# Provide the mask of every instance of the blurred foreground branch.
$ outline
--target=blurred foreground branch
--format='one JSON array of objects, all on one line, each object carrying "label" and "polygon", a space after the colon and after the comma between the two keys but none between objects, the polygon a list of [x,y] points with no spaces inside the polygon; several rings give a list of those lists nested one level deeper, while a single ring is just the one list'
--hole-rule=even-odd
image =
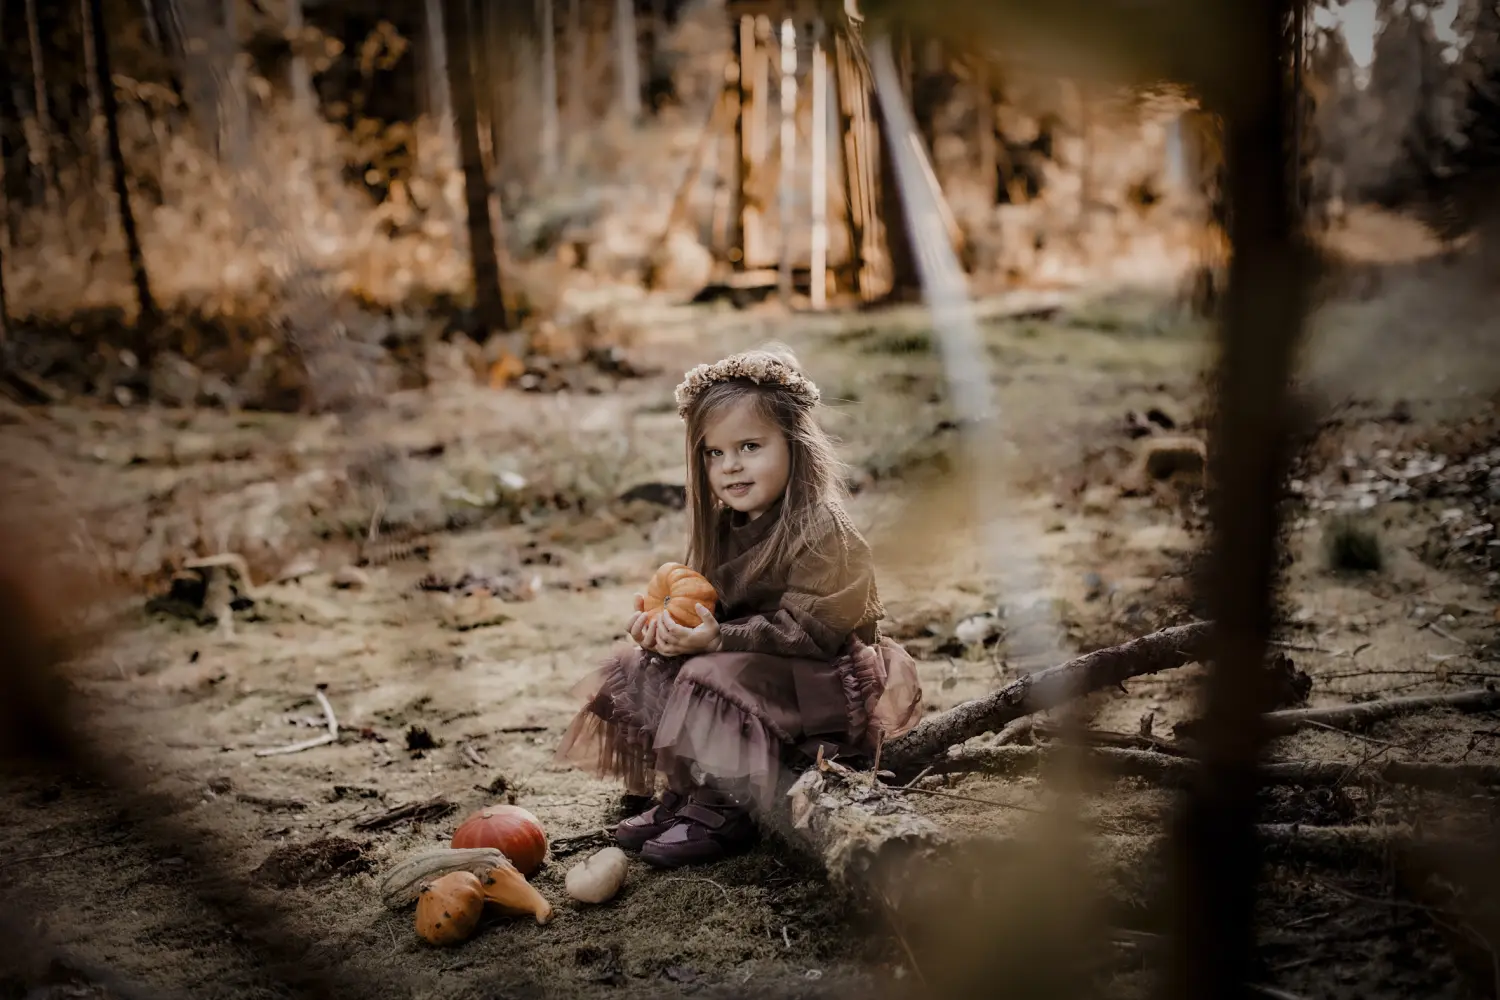
[{"label": "blurred foreground branch", "polygon": [[1256,829],[1259,758],[1269,735],[1263,714],[1270,701],[1268,678],[1262,667],[1271,633],[1281,489],[1288,459],[1291,367],[1304,320],[1311,262],[1293,211],[1287,157],[1283,29],[1293,5],[1279,2],[1213,5],[1237,12],[1246,22],[1233,40],[1238,54],[1217,98],[1224,111],[1232,259],[1215,384],[1217,410],[1212,421],[1209,454],[1211,559],[1206,598],[1216,628],[1204,699],[1200,770],[1171,827],[1175,869],[1169,898],[1173,957],[1165,994],[1175,1000],[1247,997],[1254,967],[1256,898],[1260,862]]},{"label": "blurred foreground branch", "polygon": [[[120,746],[100,743],[93,734],[91,706],[70,687],[65,665],[101,643],[103,630],[89,624],[102,590],[52,543],[68,534],[59,529],[65,503],[44,507],[33,497],[18,497],[15,481],[0,496],[0,634],[6,638],[0,673],[0,763],[24,762],[28,771],[49,770],[60,776],[93,778],[119,798],[118,825],[146,841],[153,856],[179,856],[188,861],[190,876],[180,881],[253,953],[260,968],[302,995],[341,1000],[382,996],[401,983],[364,981],[334,952],[315,953],[308,935],[294,928],[289,912],[257,898],[239,875],[242,866],[225,845],[185,820],[181,805],[164,792],[152,791],[147,775],[133,767]],[[58,953],[36,928],[6,921],[0,924],[0,969],[40,973]],[[118,997],[133,998],[144,993],[105,970],[93,970],[88,975]],[[69,955],[62,964],[80,970],[93,967]]]}]

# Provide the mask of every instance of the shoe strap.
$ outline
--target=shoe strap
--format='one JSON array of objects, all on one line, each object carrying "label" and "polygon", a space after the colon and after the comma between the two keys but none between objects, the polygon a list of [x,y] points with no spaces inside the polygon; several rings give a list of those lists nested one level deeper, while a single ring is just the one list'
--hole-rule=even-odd
[{"label": "shoe strap", "polygon": [[726,824],[727,818],[721,813],[711,808],[695,802],[689,802],[677,811],[676,815],[678,819],[686,819],[706,827],[711,830],[718,830]]}]

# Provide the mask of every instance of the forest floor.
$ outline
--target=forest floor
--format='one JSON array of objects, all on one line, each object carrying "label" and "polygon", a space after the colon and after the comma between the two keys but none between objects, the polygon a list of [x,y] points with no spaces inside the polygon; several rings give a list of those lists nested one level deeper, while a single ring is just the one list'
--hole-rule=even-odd
[{"label": "forest floor", "polygon": [[[282,908],[313,956],[345,962],[398,995],[460,997],[848,995],[932,980],[880,921],[860,918],[828,891],[817,866],[774,838],[748,855],[698,870],[659,873],[632,859],[625,889],[609,905],[587,908],[565,900],[562,876],[581,853],[556,852],[534,880],[559,911],[552,924],[492,919],[463,947],[438,951],[416,938],[410,912],[385,910],[374,888],[386,865],[413,847],[442,843],[469,811],[506,798],[535,812],[554,841],[598,831],[622,817],[621,791],[550,758],[576,704],[568,689],[621,641],[632,594],[658,563],[681,555],[686,521],[665,487],[621,499],[635,485],[681,483],[680,429],[670,391],[686,367],[774,337],[792,345],[822,389],[859,487],[852,513],[876,547],[888,629],[917,653],[929,712],[988,693],[1029,665],[1008,660],[1004,643],[963,642],[953,626],[995,608],[1045,607],[1067,656],[1191,618],[1187,561],[1201,541],[1179,489],[1132,481],[1128,414],[1159,410],[1178,432],[1196,436],[1207,332],[1148,301],[1120,296],[983,323],[1006,440],[1005,526],[1043,570],[1039,594],[990,569],[961,518],[941,506],[959,462],[933,339],[921,310],[815,317],[762,308],[636,305],[632,359],[648,371],[598,395],[525,393],[458,382],[395,394],[356,428],[331,417],[62,403],[11,415],[0,448],[46,454],[47,474],[83,512],[93,545],[125,573],[217,550],[245,553],[255,582],[227,629],[164,600],[165,578],[130,596],[124,624],[77,668],[75,681],[95,705],[88,721],[179,806],[178,820],[232,851],[236,876]],[[1322,310],[1309,387],[1329,408],[1299,475],[1284,651],[1313,679],[1310,704],[1473,687],[1498,674],[1490,512],[1497,499],[1485,462],[1500,445],[1484,352],[1409,347],[1412,325],[1470,331],[1448,296],[1429,316],[1399,276]],[[281,995],[254,953],[192,895],[182,859],[143,847],[113,794],[91,784],[11,769],[0,784],[0,883],[59,949],[155,987],[197,996]],[[1412,902],[1384,871],[1350,866],[1281,870],[1266,880],[1261,912],[1265,981],[1301,997],[1493,996],[1492,941],[1427,898]],[[1432,712],[1391,721],[1361,735],[1313,729],[1275,744],[1285,759],[1497,761],[1496,718]],[[1493,799],[1341,787],[1267,792],[1264,821],[1348,826],[1492,811]],[[954,831],[989,836],[1020,830],[1052,796],[1037,779],[928,778],[914,805]],[[1158,736],[1192,715],[1197,666],[1140,679],[1089,701],[1095,727],[1135,733],[1148,712]],[[1123,782],[1091,789],[1085,812],[1118,833],[1100,839],[1105,855],[1128,859],[1131,839],[1163,828],[1172,798],[1145,783]],[[1381,541],[1382,568],[1363,574],[1330,570],[1323,545],[1341,511],[1363,517]],[[1105,996],[1142,996],[1155,974],[1148,953],[1122,946],[1095,974]],[[255,755],[320,732],[319,684],[339,717],[340,740],[299,754]],[[63,991],[80,976],[61,966],[7,982],[5,997],[44,983]],[[424,819],[369,824],[401,806],[437,800]],[[1156,932],[1145,899],[1117,903],[1140,908],[1136,942]]]}]

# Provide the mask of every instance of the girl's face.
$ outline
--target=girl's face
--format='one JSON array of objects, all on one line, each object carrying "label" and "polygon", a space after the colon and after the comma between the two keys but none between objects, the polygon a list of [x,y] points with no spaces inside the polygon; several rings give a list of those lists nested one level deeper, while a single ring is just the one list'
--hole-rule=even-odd
[{"label": "girl's face", "polygon": [[754,519],[764,513],[781,497],[787,486],[790,470],[790,451],[787,439],[778,426],[763,416],[752,399],[742,398],[728,407],[707,425],[702,444],[702,456],[709,484],[714,494],[723,504]]}]

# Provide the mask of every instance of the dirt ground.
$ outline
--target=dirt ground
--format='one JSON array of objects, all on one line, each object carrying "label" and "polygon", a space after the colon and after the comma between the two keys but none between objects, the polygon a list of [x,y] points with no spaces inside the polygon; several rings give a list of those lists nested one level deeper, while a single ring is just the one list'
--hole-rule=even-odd
[{"label": "dirt ground", "polygon": [[[920,310],[834,317],[638,303],[621,314],[639,333],[630,351],[651,373],[599,394],[542,395],[456,383],[394,395],[360,424],[289,415],[57,405],[0,428],[7,455],[44,455],[46,472],[80,510],[82,541],[122,575],[149,582],[124,594],[121,626],[75,673],[95,726],[181,810],[176,818],[233,850],[236,875],[283,908],[314,956],[349,962],[397,995],[546,997],[869,994],[927,979],[883,923],[852,912],[828,890],[816,865],[780,841],[706,869],[660,874],[632,860],[625,890],[602,908],[566,902],[563,873],[586,850],[557,849],[534,881],[559,910],[551,925],[492,919],[463,947],[437,951],[415,937],[410,911],[384,910],[375,889],[381,872],[408,849],[445,842],[459,818],[494,800],[532,809],[554,842],[598,832],[624,814],[620,790],[550,759],[575,705],[569,688],[621,640],[632,593],[661,561],[681,555],[685,518],[662,487],[620,500],[633,486],[681,483],[680,432],[670,393],[683,368],[774,336],[792,344],[822,388],[858,489],[852,511],[879,553],[888,628],[918,653],[929,712],[987,693],[1025,668],[997,644],[953,639],[956,623],[997,608],[1044,607],[1066,655],[1190,618],[1187,562],[1199,543],[1186,494],[1165,483],[1132,490],[1127,414],[1158,410],[1175,433],[1194,434],[1207,331],[1153,302],[1117,297],[984,323],[1010,476],[993,490],[1016,554],[1041,566],[1040,594],[1024,592],[1002,558],[998,573],[944,498],[961,468],[931,333]],[[1493,399],[1477,355],[1414,350],[1428,365],[1354,366],[1385,340],[1398,352],[1424,317],[1390,305],[1407,292],[1396,275],[1379,290],[1325,308],[1307,389],[1330,407],[1295,497],[1284,650],[1313,680],[1310,704],[1473,687],[1494,675],[1497,588],[1483,529],[1495,480],[1458,492],[1412,456],[1444,456],[1451,467],[1496,447]],[[250,949],[189,894],[184,859],[143,849],[113,796],[86,782],[10,770],[0,813],[0,887],[22,899],[48,945],[153,987],[199,996],[281,995]],[[1445,920],[1437,902],[1398,895],[1383,871],[1279,869],[1265,884],[1263,938],[1266,982],[1300,996],[1494,996],[1495,981],[1482,921]],[[1284,759],[1495,761],[1499,742],[1494,717],[1433,713],[1388,722],[1361,736],[1317,729],[1276,743]],[[1402,790],[1286,789],[1266,793],[1265,820],[1311,824],[1491,822],[1493,801]],[[927,778],[915,805],[956,831],[991,837],[1024,827],[1053,794],[1035,779]],[[1196,667],[1140,679],[1089,702],[1096,728],[1135,733],[1148,712],[1157,736],[1191,716]],[[223,550],[243,553],[254,579],[226,628],[166,599],[171,564]],[[1106,858],[1129,859],[1132,839],[1162,828],[1172,801],[1164,791],[1128,781],[1091,790],[1084,813],[1116,830],[1098,842]],[[1372,524],[1385,559],[1376,573],[1331,572],[1324,538],[1345,508]],[[1140,996],[1154,982],[1150,957],[1123,945],[1096,976],[1105,995]],[[319,733],[321,684],[341,726],[338,742],[291,755],[255,755]],[[79,975],[60,965],[7,980],[4,996],[67,988]],[[1135,943],[1160,930],[1126,876],[1110,890],[1118,907],[1140,906]],[[435,801],[426,818],[368,826],[396,807]]]}]

